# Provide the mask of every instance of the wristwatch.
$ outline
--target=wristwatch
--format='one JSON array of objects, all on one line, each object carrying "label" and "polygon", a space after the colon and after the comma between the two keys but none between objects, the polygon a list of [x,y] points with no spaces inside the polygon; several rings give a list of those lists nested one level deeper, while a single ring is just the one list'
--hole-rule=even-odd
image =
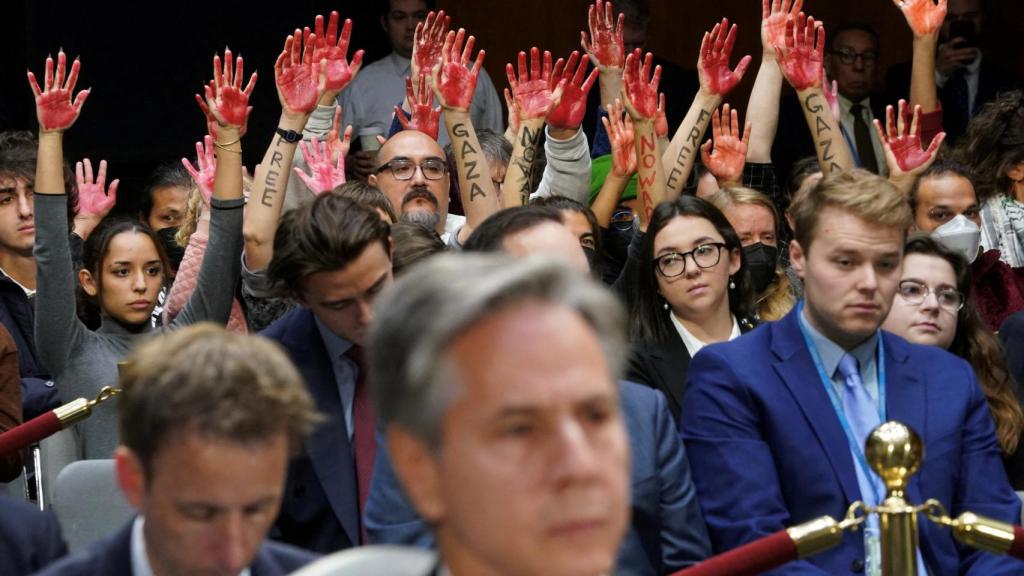
[{"label": "wristwatch", "polygon": [[301,141],[303,137],[302,133],[291,130],[286,130],[279,127],[276,129],[276,133],[281,136],[284,141],[290,143],[295,143]]}]

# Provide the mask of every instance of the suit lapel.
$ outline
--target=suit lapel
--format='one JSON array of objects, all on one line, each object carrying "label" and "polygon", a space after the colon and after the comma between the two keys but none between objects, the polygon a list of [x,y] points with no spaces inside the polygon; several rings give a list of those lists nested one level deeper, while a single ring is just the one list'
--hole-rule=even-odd
[{"label": "suit lapel", "polygon": [[282,342],[290,351],[320,412],[326,415],[326,420],[320,424],[306,441],[305,446],[317,476],[336,516],[344,528],[351,542],[359,542],[359,514],[353,451],[344,422],[344,414],[333,370],[333,366],[311,312],[304,308]]},{"label": "suit lapel", "polygon": [[[910,367],[907,343],[883,331],[886,365],[886,396],[887,420],[897,421],[908,426],[916,432],[923,441],[927,438],[925,409],[927,405],[927,391],[918,373]],[[908,499],[913,502],[923,502],[920,498],[920,474],[914,474],[908,487]]]},{"label": "suit lapel", "polygon": [[670,402],[675,404],[676,409],[681,412],[683,397],[683,387],[675,383],[685,380],[679,376],[686,374],[690,357],[688,352],[678,333],[673,330],[668,341],[660,344],[651,345],[649,354],[653,365],[660,377],[660,388],[667,396]]},{"label": "suit lapel", "polygon": [[829,461],[842,488],[846,501],[851,502],[860,499],[860,492],[848,441],[808,350],[798,324],[798,307],[782,320],[771,325],[772,335],[771,347],[776,357],[774,368],[801,410],[823,452]]},{"label": "suit lapel", "polygon": [[100,561],[96,566],[96,573],[117,576],[129,576],[133,575],[131,556],[131,536],[135,517],[106,541]]}]

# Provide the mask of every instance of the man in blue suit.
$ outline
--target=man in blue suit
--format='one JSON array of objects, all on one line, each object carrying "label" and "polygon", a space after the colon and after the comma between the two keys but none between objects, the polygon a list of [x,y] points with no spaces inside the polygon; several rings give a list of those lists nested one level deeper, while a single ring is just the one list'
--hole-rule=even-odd
[{"label": "man in blue suit", "polygon": [[[707,347],[692,360],[681,425],[699,497],[714,548],[720,552],[822,515],[842,517],[851,502],[861,500],[872,506],[885,497],[885,487],[863,458],[864,440],[873,427],[885,420],[897,420],[913,428],[923,439],[927,452],[921,469],[911,480],[907,495],[914,504],[936,497],[954,516],[968,510],[1009,523],[1019,520],[1020,503],[1005,477],[986,400],[968,363],[934,347],[914,345],[878,329],[888,312],[900,278],[904,237],[912,218],[903,194],[884,179],[859,170],[828,178],[815,189],[795,199],[791,209],[796,239],[790,246],[792,266],[804,280],[805,302],[781,321],[765,325],[735,341]],[[948,529],[921,519],[918,561],[919,574],[1020,574],[1024,564],[957,545]],[[866,571],[878,559],[877,525],[872,523],[864,531],[846,533],[838,547],[779,569],[776,574],[837,574]]]},{"label": "man in blue suit", "polygon": [[280,343],[299,370],[324,419],[303,446],[302,453],[291,461],[283,504],[271,537],[321,554],[362,544],[361,508],[368,491],[376,450],[374,417],[363,366],[362,348],[370,321],[372,300],[391,280],[391,251],[390,228],[375,211],[335,194],[322,194],[310,203],[286,213],[277,230],[274,242],[274,254],[267,271],[269,280],[290,293],[302,304],[267,328],[262,335]]}]

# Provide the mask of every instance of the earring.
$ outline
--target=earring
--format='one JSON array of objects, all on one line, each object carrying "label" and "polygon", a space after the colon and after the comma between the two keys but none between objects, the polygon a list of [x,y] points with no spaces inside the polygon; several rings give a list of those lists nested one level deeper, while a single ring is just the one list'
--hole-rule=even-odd
[{"label": "earring", "polygon": [[732,277],[730,277],[729,285],[729,289],[731,290],[735,290],[736,286],[736,285]]},{"label": "earring", "polygon": [[663,305],[663,306],[665,310],[669,310],[670,308],[669,304],[666,301]]}]

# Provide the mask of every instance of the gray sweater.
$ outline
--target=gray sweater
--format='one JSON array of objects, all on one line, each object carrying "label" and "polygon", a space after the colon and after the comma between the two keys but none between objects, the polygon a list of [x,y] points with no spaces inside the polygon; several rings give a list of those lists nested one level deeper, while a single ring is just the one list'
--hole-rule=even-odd
[{"label": "gray sweater", "polygon": [[[36,194],[34,203],[36,230],[34,253],[37,275],[35,338],[41,360],[51,371],[64,402],[80,397],[94,398],[103,386],[116,386],[118,382],[118,364],[138,342],[152,334],[202,321],[226,324],[230,314],[235,284],[240,274],[241,234],[244,200],[212,201],[210,242],[198,276],[197,288],[172,324],[153,330],[148,322],[138,327],[124,325],[105,315],[99,329],[93,333],[80,323],[76,315],[75,282],[67,236],[68,225],[66,208],[67,196]],[[111,458],[119,442],[115,398],[95,408],[91,417],[78,425],[82,456],[87,459]]]}]

